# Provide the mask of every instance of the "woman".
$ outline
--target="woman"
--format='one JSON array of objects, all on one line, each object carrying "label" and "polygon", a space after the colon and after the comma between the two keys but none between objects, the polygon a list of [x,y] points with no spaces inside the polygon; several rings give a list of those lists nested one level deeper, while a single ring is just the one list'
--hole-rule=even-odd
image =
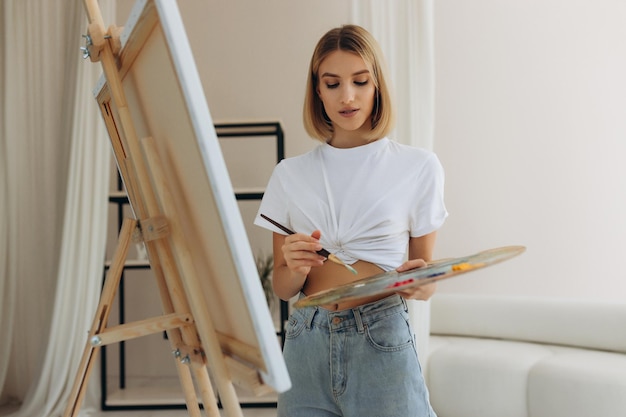
[{"label": "woman", "polygon": [[[323,142],[311,152],[284,160],[276,167],[267,187],[255,224],[273,230],[274,265],[273,278],[274,291],[283,300],[314,293],[393,269],[403,271],[423,266],[431,259],[437,231],[447,216],[443,198],[443,169],[433,152],[395,143],[386,136],[393,127],[394,111],[381,53],[374,38],[360,26],[346,25],[330,30],[319,40],[311,59],[304,109],[304,124],[308,134]],[[417,357],[414,336],[409,325],[405,298],[427,300],[436,289],[430,284],[389,296],[373,296],[338,304],[294,310],[287,325],[284,355],[292,382],[292,389],[278,397],[278,415],[286,417],[315,416],[399,416],[434,416]],[[315,253],[323,247],[356,270],[355,274]],[[262,218],[260,213],[299,233],[288,235]]]}]

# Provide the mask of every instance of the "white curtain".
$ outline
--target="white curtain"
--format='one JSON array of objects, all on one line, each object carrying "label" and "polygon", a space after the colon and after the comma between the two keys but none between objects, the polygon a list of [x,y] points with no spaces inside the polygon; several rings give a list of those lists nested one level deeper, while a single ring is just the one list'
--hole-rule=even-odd
[{"label": "white curtain", "polygon": [[[433,37],[433,0],[352,0],[352,14],[353,22],[366,28],[378,41],[387,60],[394,88],[396,101],[398,106],[398,121],[392,137],[399,142],[429,149],[433,148],[434,132],[434,68]],[[428,351],[428,342],[430,330],[430,302],[412,301],[409,304],[412,323],[418,339],[418,350],[424,367]]]},{"label": "white curtain", "polygon": [[[100,65],[82,60],[79,49],[88,22],[82,3],[74,0],[3,0],[0,15],[3,71],[0,98],[1,107],[0,156],[0,330],[0,404],[13,403],[20,406],[14,416],[55,416],[63,413],[99,298],[105,252],[110,149],[107,135],[91,91],[101,71]],[[102,6],[105,19],[113,17],[114,1],[106,1]]]}]

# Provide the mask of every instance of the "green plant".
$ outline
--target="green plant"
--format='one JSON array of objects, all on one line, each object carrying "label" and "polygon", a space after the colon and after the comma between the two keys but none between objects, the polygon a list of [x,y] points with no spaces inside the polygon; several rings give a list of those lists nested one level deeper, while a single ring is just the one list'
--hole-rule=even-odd
[{"label": "green plant", "polygon": [[272,305],[274,298],[271,279],[273,270],[273,255],[266,256],[258,255],[255,260],[258,272],[264,292],[265,296],[268,306]]}]

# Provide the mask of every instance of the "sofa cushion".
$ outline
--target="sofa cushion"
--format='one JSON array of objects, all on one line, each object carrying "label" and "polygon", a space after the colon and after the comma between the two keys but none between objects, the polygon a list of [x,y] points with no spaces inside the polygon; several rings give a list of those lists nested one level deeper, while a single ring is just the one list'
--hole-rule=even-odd
[{"label": "sofa cushion", "polygon": [[538,363],[553,354],[548,347],[529,343],[460,337],[446,337],[432,336],[431,347],[426,374],[426,378],[430,393],[432,406],[440,417],[528,417],[527,392],[529,371]]},{"label": "sofa cushion", "polygon": [[553,417],[558,416],[577,417],[600,416],[626,416],[626,355],[615,353],[554,347],[552,355],[541,360],[532,367],[529,374],[528,405],[530,417]]}]

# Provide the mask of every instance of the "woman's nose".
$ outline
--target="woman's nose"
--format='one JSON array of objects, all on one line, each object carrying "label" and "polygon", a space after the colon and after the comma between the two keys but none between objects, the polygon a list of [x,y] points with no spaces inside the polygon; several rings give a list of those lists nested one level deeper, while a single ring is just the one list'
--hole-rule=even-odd
[{"label": "woman's nose", "polygon": [[355,95],[354,93],[354,89],[350,86],[346,86],[342,89],[341,102],[344,104],[350,103],[355,100],[354,99]]}]

